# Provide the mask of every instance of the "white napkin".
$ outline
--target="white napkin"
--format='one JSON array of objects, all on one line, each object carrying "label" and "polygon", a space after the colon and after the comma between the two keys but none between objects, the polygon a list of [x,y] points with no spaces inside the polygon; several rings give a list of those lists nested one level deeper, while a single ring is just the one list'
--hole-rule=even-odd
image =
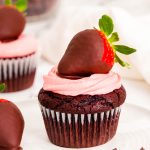
[{"label": "white napkin", "polygon": [[52,63],[57,64],[60,59],[64,53],[71,38],[78,32],[87,28],[97,27],[97,23],[99,18],[104,14],[108,14],[108,15],[112,16],[115,24],[115,29],[119,34],[121,43],[128,45],[137,49],[137,53],[136,53],[131,56],[125,57],[127,61],[131,63],[133,69],[123,69],[117,65],[117,69],[121,74],[122,76],[137,79],[144,79],[150,83],[150,60],[149,56],[150,52],[149,38],[150,30],[149,28],[150,24],[150,16],[138,17],[134,17],[122,9],[118,8],[105,8],[96,6],[90,7],[91,6],[81,7],[68,7],[61,9],[58,15],[50,29],[46,30],[41,39],[43,47],[43,55],[48,61]]},{"label": "white napkin", "polygon": [[139,78],[140,76],[138,75],[142,75],[143,78],[149,83],[150,83],[150,46],[149,42],[150,28],[150,15],[138,17],[132,16],[123,10],[114,8],[113,10],[112,8],[112,15],[115,21],[116,27],[116,29],[119,33],[121,37],[122,42],[133,47],[137,49],[137,52],[129,57],[129,59],[134,68],[133,67],[134,71],[129,71],[133,73],[133,77],[135,78]]}]

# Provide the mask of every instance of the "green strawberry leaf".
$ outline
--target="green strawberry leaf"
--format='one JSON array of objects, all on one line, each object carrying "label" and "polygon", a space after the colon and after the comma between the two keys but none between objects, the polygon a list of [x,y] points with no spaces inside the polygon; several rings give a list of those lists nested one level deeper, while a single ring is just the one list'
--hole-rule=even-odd
[{"label": "green strawberry leaf", "polygon": [[15,4],[15,5],[20,12],[23,12],[27,10],[28,2],[28,0],[17,0]]},{"label": "green strawberry leaf", "polygon": [[5,0],[5,5],[12,5],[12,0]]},{"label": "green strawberry leaf", "polygon": [[112,20],[109,16],[105,15],[104,14],[100,20],[99,18],[99,26],[102,32],[103,31],[108,37],[113,31],[114,25]]},{"label": "green strawberry leaf", "polygon": [[113,32],[115,33],[112,33],[111,37],[109,39],[110,44],[111,43],[119,41],[119,37],[117,32]]},{"label": "green strawberry leaf", "polygon": [[136,49],[128,47],[129,46],[119,45],[115,45],[112,43],[120,41],[119,40],[119,36],[117,32],[113,32],[114,27],[113,20],[111,19],[112,18],[106,15],[103,15],[99,20],[99,27],[101,31],[102,32],[107,36],[106,41],[107,39],[109,43],[112,47],[114,51],[115,57],[115,62],[120,64],[121,66],[129,68],[130,66],[130,64],[126,63],[128,62],[125,62],[120,58],[119,57],[116,53],[118,52],[126,55],[129,55],[137,51],[136,50]]},{"label": "green strawberry leaf", "polygon": [[119,58],[119,57],[116,53],[115,55],[115,62],[118,63],[123,67],[125,67],[130,68],[130,64],[126,62],[125,62]]},{"label": "green strawberry leaf", "polygon": [[136,49],[128,47],[129,46],[119,45],[113,45],[113,48],[120,53],[127,55],[129,55],[137,51],[136,50]]},{"label": "green strawberry leaf", "polygon": [[2,84],[0,84],[0,92],[3,92],[5,90],[6,86],[4,83]]}]

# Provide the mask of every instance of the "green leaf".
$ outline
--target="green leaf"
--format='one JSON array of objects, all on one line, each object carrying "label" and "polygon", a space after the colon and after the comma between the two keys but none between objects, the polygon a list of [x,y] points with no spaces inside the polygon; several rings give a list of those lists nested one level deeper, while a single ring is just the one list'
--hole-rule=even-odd
[{"label": "green leaf", "polygon": [[112,20],[109,16],[105,15],[104,14],[100,20],[99,18],[99,26],[102,32],[103,31],[108,37],[113,31],[114,25]]},{"label": "green leaf", "polygon": [[28,2],[28,0],[17,0],[15,4],[15,5],[20,12],[23,12],[27,10]]},{"label": "green leaf", "polygon": [[117,32],[113,32],[115,33],[112,33],[111,37],[109,39],[110,44],[111,43],[119,41],[119,37]]},{"label": "green leaf", "polygon": [[5,0],[5,5],[12,5],[12,0]]},{"label": "green leaf", "polygon": [[125,67],[130,68],[130,64],[126,62],[125,62],[121,59],[119,57],[116,53],[115,55],[115,62],[118,63],[123,67]]},{"label": "green leaf", "polygon": [[129,46],[119,45],[113,45],[113,48],[120,53],[127,55],[129,55],[137,51],[136,50],[136,49],[128,47]]},{"label": "green leaf", "polygon": [[3,92],[5,90],[6,86],[4,83],[2,84],[0,84],[0,92]]}]

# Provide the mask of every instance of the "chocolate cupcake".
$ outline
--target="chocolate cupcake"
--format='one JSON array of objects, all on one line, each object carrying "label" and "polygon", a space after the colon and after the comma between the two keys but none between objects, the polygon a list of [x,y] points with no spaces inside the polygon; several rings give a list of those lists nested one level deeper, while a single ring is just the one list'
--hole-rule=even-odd
[{"label": "chocolate cupcake", "polygon": [[[38,97],[47,133],[51,142],[59,146],[65,147],[78,148],[90,147],[100,145],[105,143],[112,139],[116,132],[121,111],[121,107],[126,98],[126,92],[121,82],[121,78],[119,74],[111,71],[115,61],[124,66],[128,66],[128,63],[122,61],[117,55],[116,51],[121,52],[122,46],[123,48],[122,53],[130,54],[136,51],[135,50],[126,46],[120,45],[112,45],[119,39],[117,33],[112,33],[113,29],[113,24],[112,20],[109,16],[103,15],[99,22],[101,30],[94,29],[90,29],[79,32],[71,41],[64,55],[58,65],[51,70],[48,75],[44,76],[44,83],[43,87],[40,91]],[[106,38],[112,34],[109,40]]]},{"label": "chocolate cupcake", "polygon": [[25,18],[23,14],[17,10],[17,7],[13,6],[0,6],[0,21],[1,19],[0,26],[0,82],[5,83],[7,87],[5,91],[6,92],[13,92],[23,90],[28,88],[32,86],[34,80],[36,69],[36,57],[37,44],[35,39],[31,36],[25,35],[27,34],[22,33],[24,29],[25,25]]}]

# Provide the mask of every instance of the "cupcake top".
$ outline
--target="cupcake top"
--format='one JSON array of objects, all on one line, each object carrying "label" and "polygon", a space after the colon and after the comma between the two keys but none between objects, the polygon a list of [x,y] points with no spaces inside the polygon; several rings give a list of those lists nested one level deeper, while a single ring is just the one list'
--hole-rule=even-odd
[{"label": "cupcake top", "polygon": [[115,62],[119,64],[124,67],[129,67],[128,63],[123,61],[119,56],[118,53],[121,53],[127,55],[134,53],[136,50],[127,46],[114,44],[114,43],[119,41],[119,37],[117,32],[113,32],[114,25],[112,20],[108,15],[104,15],[100,18],[99,23],[100,30],[96,29],[97,28],[92,29],[88,29],[80,32],[75,35],[69,44],[66,51],[64,55],[60,61],[56,69],[52,69],[47,76],[44,76],[44,83],[43,90],[65,95],[71,96],[84,95],[100,95],[109,93],[117,89],[121,88],[121,80],[120,76],[116,73],[112,72],[111,70]]},{"label": "cupcake top", "polygon": [[23,34],[23,31],[25,27],[26,21],[25,16],[23,13],[26,9],[27,5],[26,0],[18,1],[17,1],[14,3],[11,2],[13,1],[8,1],[6,0],[6,5],[4,5],[0,6],[0,48],[0,58],[11,58],[25,56],[31,54],[35,52],[37,48],[37,46],[36,42],[34,38]]},{"label": "cupcake top", "polygon": [[124,103],[124,102],[126,98],[126,92],[123,86],[122,85],[119,89],[115,89],[115,90],[107,94],[89,95],[91,94],[85,95],[81,95],[73,96],[58,94],[50,91],[46,91],[42,89],[41,90],[38,96],[40,104],[45,107],[49,109],[65,113],[85,114],[94,113],[105,112],[112,109],[117,108]]},{"label": "cupcake top", "polygon": [[16,40],[15,40],[8,42],[1,42],[0,40],[0,58],[10,58],[21,57],[29,55],[35,53],[35,52],[37,49],[37,43],[35,39],[31,36],[30,36],[23,34]]},{"label": "cupcake top", "polygon": [[20,145],[24,128],[24,120],[22,115],[20,111],[17,107],[16,105],[9,101],[2,99],[0,99],[0,133],[0,149],[7,150],[21,150]]},{"label": "cupcake top", "polygon": [[118,89],[121,87],[121,78],[118,73],[110,72],[107,74],[92,74],[91,76],[73,80],[68,79],[59,77],[56,73],[57,71],[54,67],[49,73],[47,76],[44,76],[44,82],[43,89],[47,91],[53,91],[54,93],[58,93],[64,95],[76,96],[79,95],[95,95],[106,94],[113,91],[113,90]]}]

